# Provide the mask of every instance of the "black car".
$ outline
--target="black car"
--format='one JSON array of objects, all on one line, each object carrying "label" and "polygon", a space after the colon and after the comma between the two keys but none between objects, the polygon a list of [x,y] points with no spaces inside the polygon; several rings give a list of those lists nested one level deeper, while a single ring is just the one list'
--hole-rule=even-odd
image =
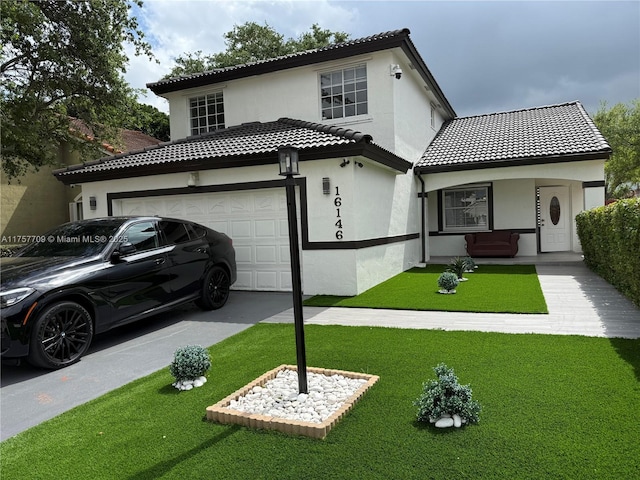
[{"label": "black car", "polygon": [[212,310],[222,307],[228,299],[230,286],[236,281],[235,251],[228,236],[192,222],[156,217],[108,217],[67,223],[39,237],[14,256],[0,259],[0,277],[1,355],[3,360],[26,357],[32,365],[53,369],[65,367],[77,361],[87,350],[94,335],[194,300],[203,309]]}]

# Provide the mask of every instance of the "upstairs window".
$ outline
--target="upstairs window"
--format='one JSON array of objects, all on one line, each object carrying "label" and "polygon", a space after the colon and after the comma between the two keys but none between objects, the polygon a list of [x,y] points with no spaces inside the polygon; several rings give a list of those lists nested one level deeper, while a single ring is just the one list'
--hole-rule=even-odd
[{"label": "upstairs window", "polygon": [[320,74],[320,91],[322,118],[323,120],[344,118],[368,113],[367,73],[365,65]]},{"label": "upstairs window", "polygon": [[190,117],[190,125],[191,135],[197,135],[225,128],[224,107],[222,91],[217,93],[195,97],[189,99]]},{"label": "upstairs window", "polygon": [[443,198],[443,208],[444,230],[485,230],[489,229],[490,214],[489,203],[490,190],[489,186],[480,185],[459,188],[447,189],[442,192]]}]

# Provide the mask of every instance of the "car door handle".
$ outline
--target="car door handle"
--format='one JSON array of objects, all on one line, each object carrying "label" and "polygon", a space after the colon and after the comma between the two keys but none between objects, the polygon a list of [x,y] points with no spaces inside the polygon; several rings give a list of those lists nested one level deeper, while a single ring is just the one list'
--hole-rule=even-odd
[{"label": "car door handle", "polygon": [[161,265],[165,263],[165,259],[163,258],[159,258],[155,260],[156,265]]}]

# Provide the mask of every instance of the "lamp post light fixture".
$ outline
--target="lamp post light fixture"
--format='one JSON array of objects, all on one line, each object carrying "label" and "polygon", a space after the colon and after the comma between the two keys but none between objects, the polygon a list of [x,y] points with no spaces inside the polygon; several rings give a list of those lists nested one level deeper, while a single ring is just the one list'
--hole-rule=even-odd
[{"label": "lamp post light fixture", "polygon": [[277,150],[280,168],[280,175],[285,176],[285,184],[288,214],[289,240],[290,249],[294,315],[299,393],[308,393],[303,313],[302,304],[301,274],[298,235],[294,175],[299,175],[298,166],[298,150],[290,145]]}]

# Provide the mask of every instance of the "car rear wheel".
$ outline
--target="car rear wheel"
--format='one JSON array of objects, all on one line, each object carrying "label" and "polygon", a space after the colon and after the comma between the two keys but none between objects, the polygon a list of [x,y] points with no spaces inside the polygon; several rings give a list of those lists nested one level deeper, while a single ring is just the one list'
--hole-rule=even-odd
[{"label": "car rear wheel", "polygon": [[77,362],[87,350],[93,337],[93,325],[91,315],[82,305],[69,301],[63,301],[47,307],[38,317],[32,331],[29,356],[29,362],[36,366],[52,369],[59,369]]},{"label": "car rear wheel", "polygon": [[228,273],[222,267],[214,266],[207,273],[204,280],[201,298],[196,302],[199,307],[205,310],[212,310],[220,308],[225,304],[229,296],[230,288],[230,279]]}]

